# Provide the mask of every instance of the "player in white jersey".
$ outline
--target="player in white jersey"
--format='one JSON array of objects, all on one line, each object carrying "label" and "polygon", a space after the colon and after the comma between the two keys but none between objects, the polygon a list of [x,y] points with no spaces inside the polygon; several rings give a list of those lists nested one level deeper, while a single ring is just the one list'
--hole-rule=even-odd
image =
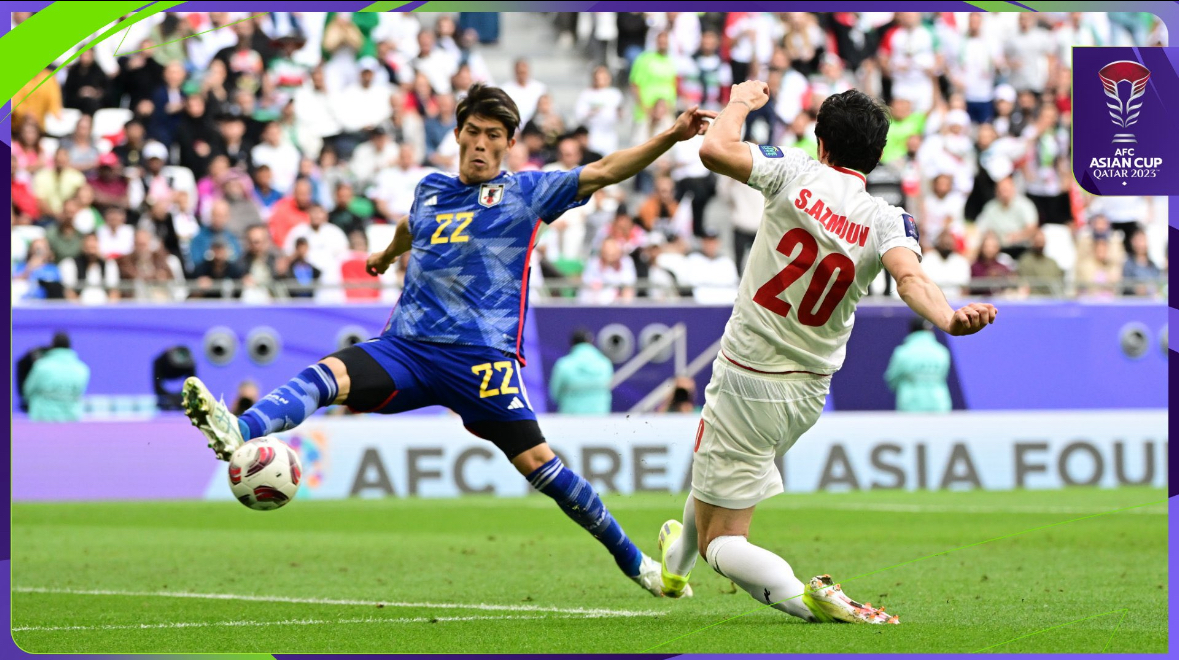
[{"label": "player in white jersey", "polygon": [[664,593],[674,597],[691,595],[688,578],[699,552],[717,572],[733,580],[761,602],[808,621],[829,622],[898,623],[897,617],[847,598],[829,576],[817,576],[804,586],[784,559],[746,540],[754,508],[760,501],[783,492],[783,481],[775,462],[818,420],[828,393],[831,375],[842,366],[856,306],[882,267],[896,280],[899,295],[912,309],[950,335],[971,335],[995,320],[996,309],[988,304],[971,304],[954,311],[938,288],[921,270],[917,227],[912,216],[866,192],[866,174],[878,165],[890,121],[884,108],[855,89],[827,98],[817,118],[818,162],[799,150],[743,143],[740,138],[745,117],[768,102],[766,83],[751,80],[733,87],[730,103],[706,132],[700,155],[708,169],[750,185],[765,195],[764,213],[713,370],[696,438],[691,491],[684,509],[683,523],[667,521],[659,532]]}]

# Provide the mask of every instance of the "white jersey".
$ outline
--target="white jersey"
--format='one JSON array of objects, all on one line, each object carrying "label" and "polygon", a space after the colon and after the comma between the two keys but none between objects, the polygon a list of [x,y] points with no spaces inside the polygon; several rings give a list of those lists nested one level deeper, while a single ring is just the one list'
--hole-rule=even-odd
[{"label": "white jersey", "polygon": [[731,361],[752,370],[775,373],[794,371],[830,374],[840,369],[853,325],[855,307],[881,269],[883,254],[894,247],[906,247],[921,256],[916,225],[912,217],[903,210],[867,193],[865,176],[852,170],[822,165],[800,149],[749,145],[754,160],[748,184],[766,197],[763,215],[741,282],[738,297],[722,338],[721,351]]}]

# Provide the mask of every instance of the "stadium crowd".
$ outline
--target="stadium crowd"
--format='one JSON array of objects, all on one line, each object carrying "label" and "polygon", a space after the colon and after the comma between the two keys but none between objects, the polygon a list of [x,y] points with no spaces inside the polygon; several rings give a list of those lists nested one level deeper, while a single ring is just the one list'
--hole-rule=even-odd
[{"label": "stadium crowd", "polygon": [[[12,121],[12,268],[14,301],[59,298],[97,303],[117,298],[153,299],[314,297],[321,301],[396,300],[405,262],[377,285],[363,271],[367,252],[385,247],[397,219],[408,212],[416,182],[431,171],[457,172],[454,109],[472,82],[497,83],[517,101],[523,120],[505,169],[571,169],[660,131],[685,107],[722,108],[732,82],[754,77],[769,82],[772,100],[747,121],[747,140],[816,152],[814,118],[824,97],[855,86],[887,102],[893,121],[881,165],[867,177],[870,190],[918,217],[926,268],[950,296],[1165,296],[1167,213],[1165,198],[1092,197],[1076,186],[1071,173],[1071,45],[1166,45],[1162,21],[1147,13],[607,13],[551,15],[559,38],[548,49],[583,49],[585,89],[564,105],[523,59],[493,73],[487,57],[502,39],[498,14],[174,13],[130,27],[117,54],[113,38],[82,52],[56,75],[49,67],[17,93]],[[533,292],[597,303],[634,299],[687,297],[706,302],[730,302],[760,218],[762,197],[749,187],[711,174],[699,161],[699,138],[681,143],[630,183],[597,192],[586,206],[568,212],[543,235],[535,254]],[[892,288],[883,274],[873,292],[890,295]]]}]

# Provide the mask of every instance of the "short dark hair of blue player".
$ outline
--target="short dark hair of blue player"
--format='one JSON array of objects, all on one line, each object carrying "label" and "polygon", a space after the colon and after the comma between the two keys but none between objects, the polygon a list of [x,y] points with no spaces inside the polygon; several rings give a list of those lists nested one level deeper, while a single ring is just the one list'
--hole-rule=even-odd
[{"label": "short dark hair of blue player", "polygon": [[468,117],[478,116],[498,121],[506,128],[509,140],[515,134],[520,122],[520,115],[517,105],[506,92],[499,88],[477,83],[469,88],[467,96],[459,103],[456,109],[456,127],[462,129]]},{"label": "short dark hair of blue player", "polygon": [[886,108],[862,92],[853,89],[829,97],[821,104],[815,129],[816,138],[822,141],[828,164],[851,169],[865,174],[872,171],[878,164],[885,145],[890,123],[890,118]]}]

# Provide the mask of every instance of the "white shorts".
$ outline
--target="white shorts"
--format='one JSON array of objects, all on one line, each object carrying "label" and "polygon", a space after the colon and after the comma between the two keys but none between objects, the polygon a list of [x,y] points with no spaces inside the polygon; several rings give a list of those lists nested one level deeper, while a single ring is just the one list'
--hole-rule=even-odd
[{"label": "white shorts", "polygon": [[783,479],[774,461],[792,447],[802,434],[813,426],[822,412],[830,386],[831,376],[804,373],[774,374],[756,373],[735,365],[722,355],[715,360],[698,431],[692,469],[692,494],[698,500],[727,509],[746,509],[783,491]]}]

